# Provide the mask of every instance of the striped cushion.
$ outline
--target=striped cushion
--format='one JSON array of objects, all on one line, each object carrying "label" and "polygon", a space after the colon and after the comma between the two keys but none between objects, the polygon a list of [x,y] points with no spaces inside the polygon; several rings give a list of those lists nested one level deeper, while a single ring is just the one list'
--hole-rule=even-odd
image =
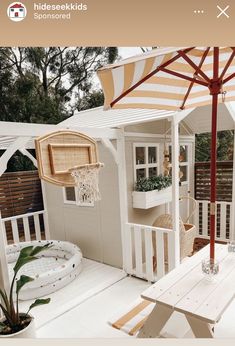
[{"label": "striped cushion", "polygon": [[143,325],[146,320],[153,309],[155,304],[145,300],[139,298],[138,300],[137,300],[131,305],[122,310],[117,312],[108,322],[111,326],[133,336],[133,335],[138,334],[137,333]]}]

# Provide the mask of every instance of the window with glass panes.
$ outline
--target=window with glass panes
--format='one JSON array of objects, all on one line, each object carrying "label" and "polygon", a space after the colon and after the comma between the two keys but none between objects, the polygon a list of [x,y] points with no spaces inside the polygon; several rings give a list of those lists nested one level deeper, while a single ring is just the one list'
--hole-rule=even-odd
[{"label": "window with glass panes", "polygon": [[74,205],[90,207],[94,206],[94,203],[92,202],[87,201],[85,194],[84,196],[84,200],[82,203],[77,201],[77,197],[76,192],[74,187],[65,187],[63,188],[64,202],[66,204],[70,204]]},{"label": "window with glass panes", "polygon": [[[180,180],[182,184],[183,183],[187,183],[189,179],[189,160],[188,162],[189,156],[189,145],[187,144],[182,144],[180,145],[179,154],[179,165],[182,176]],[[170,144],[169,146],[169,159],[171,163],[172,161],[172,148]]]},{"label": "window with glass panes", "polygon": [[146,178],[158,175],[159,173],[159,145],[155,143],[154,144],[150,143],[135,143],[134,146],[134,180],[136,181],[140,179],[141,178]]}]

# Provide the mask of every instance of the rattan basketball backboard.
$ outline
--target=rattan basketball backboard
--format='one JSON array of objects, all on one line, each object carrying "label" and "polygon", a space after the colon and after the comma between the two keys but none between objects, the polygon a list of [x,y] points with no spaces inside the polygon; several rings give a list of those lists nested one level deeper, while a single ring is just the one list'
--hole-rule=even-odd
[{"label": "rattan basketball backboard", "polygon": [[70,169],[76,166],[97,163],[98,161],[97,146],[95,140],[85,135],[75,131],[65,130],[61,130],[43,136],[36,139],[35,142],[36,152],[38,164],[38,169],[40,178],[51,183],[62,186],[74,186],[75,184],[74,180],[71,175]]}]

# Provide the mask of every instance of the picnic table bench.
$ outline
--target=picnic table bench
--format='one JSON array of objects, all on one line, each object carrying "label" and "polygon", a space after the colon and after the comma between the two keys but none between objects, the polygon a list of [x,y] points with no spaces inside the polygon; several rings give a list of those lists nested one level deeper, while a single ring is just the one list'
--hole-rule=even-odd
[{"label": "picnic table bench", "polygon": [[209,281],[202,272],[201,265],[201,261],[209,256],[209,246],[205,247],[196,254],[191,257],[143,292],[141,297],[156,304],[152,312],[138,334],[139,338],[159,337],[161,331],[175,310],[184,314],[196,338],[213,338],[215,324],[219,321],[226,309],[232,301],[235,296],[235,254],[228,253],[226,245],[216,244],[215,252],[217,261],[219,261],[219,272],[213,280]]}]

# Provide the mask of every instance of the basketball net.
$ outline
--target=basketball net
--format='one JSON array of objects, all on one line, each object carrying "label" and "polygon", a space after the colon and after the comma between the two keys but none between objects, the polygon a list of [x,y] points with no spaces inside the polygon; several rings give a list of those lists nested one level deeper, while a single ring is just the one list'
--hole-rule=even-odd
[{"label": "basketball net", "polygon": [[78,204],[88,203],[92,203],[101,199],[101,197],[99,189],[99,176],[100,168],[104,166],[102,163],[96,163],[94,164],[89,164],[81,166],[73,167],[75,168],[70,169],[71,174],[75,181],[76,187],[75,185],[75,190],[77,198],[76,199]]}]

